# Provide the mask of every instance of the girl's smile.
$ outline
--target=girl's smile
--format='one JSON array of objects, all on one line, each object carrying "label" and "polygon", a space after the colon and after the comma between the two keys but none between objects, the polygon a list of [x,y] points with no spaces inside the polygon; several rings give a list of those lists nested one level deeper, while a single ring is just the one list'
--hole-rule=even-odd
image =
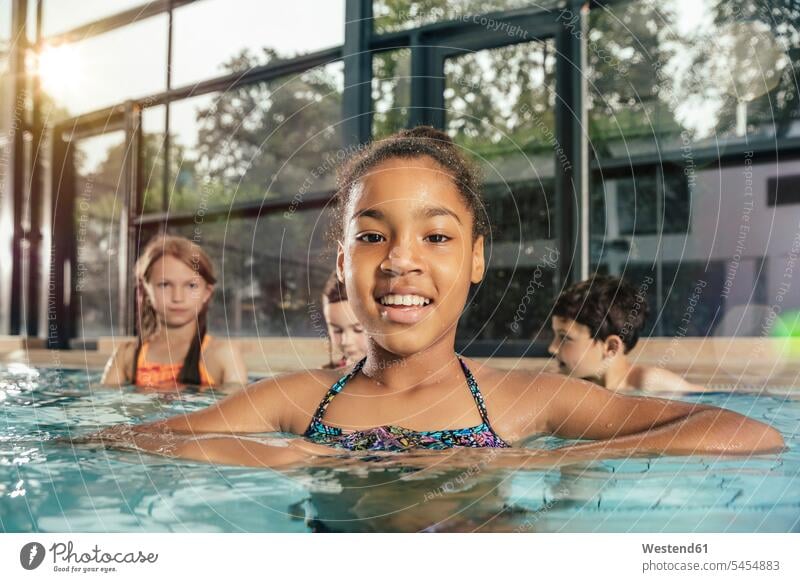
[{"label": "girl's smile", "polygon": [[414,324],[422,320],[433,307],[433,299],[415,287],[409,286],[398,286],[385,293],[379,293],[376,298],[382,307],[378,308],[382,318],[395,323]]}]

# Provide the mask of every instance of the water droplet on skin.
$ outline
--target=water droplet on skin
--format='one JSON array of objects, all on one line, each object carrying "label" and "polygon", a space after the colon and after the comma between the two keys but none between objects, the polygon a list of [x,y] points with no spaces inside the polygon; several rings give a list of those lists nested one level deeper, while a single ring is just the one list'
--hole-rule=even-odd
[{"label": "water droplet on skin", "polygon": [[611,428],[613,425],[613,423],[607,423],[606,426],[607,428]]}]

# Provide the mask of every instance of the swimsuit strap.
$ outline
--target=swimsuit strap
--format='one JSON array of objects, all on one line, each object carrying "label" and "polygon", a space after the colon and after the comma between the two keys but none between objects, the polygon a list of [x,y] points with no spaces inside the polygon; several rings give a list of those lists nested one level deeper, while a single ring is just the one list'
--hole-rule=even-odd
[{"label": "swimsuit strap", "polygon": [[486,425],[487,427],[491,427],[488,417],[484,399],[476,381],[470,370],[460,356],[457,356],[458,359],[466,378],[469,389],[474,399],[482,420]]},{"label": "swimsuit strap", "polygon": [[131,383],[135,385],[136,384],[138,368],[139,368],[139,359],[141,350],[143,346],[141,342],[137,340],[137,344],[135,348],[131,374]]},{"label": "swimsuit strap", "polygon": [[[347,382],[361,370],[366,361],[366,357],[359,361],[349,373],[342,377],[335,383],[330,388],[320,403],[312,419],[312,425],[316,422],[321,422],[327,408],[334,397],[341,392]],[[482,421],[487,427],[491,427],[483,396],[473,375],[460,356],[456,356],[459,362],[466,379],[470,392],[473,397],[479,412]]]},{"label": "swimsuit strap", "polygon": [[330,388],[320,403],[313,417],[312,416],[311,426],[316,422],[321,422],[323,416],[328,406],[332,400],[344,387],[347,382],[360,371],[366,361],[366,356],[363,359],[359,361],[349,373],[342,377],[335,383]]}]

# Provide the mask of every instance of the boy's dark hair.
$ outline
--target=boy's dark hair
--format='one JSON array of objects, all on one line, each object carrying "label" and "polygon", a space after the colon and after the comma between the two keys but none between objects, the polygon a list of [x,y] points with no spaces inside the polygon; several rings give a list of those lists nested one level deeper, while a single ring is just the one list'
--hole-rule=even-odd
[{"label": "boy's dark hair", "polygon": [[573,320],[588,327],[594,340],[603,341],[612,335],[620,336],[625,346],[625,353],[629,352],[636,345],[647,318],[649,310],[647,299],[643,291],[639,291],[623,279],[609,276],[596,276],[565,289],[556,300],[553,310],[553,315]]},{"label": "boy's dark hair", "polygon": [[342,236],[343,214],[354,186],[373,168],[386,161],[395,158],[411,159],[421,157],[430,157],[452,176],[453,181],[473,215],[473,237],[490,235],[490,228],[481,192],[481,178],[475,165],[463,154],[459,148],[447,134],[430,126],[419,126],[411,129],[403,129],[388,137],[371,143],[352,157],[339,171],[336,196],[337,208],[333,223],[332,235],[336,241]]}]

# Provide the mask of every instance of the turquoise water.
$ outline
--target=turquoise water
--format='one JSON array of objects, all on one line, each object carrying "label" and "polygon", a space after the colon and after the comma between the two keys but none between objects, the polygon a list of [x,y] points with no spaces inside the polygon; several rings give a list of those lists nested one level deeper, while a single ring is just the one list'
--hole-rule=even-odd
[{"label": "turquoise water", "polygon": [[[83,435],[117,423],[146,421],[208,406],[216,397],[189,393],[176,398],[89,387],[99,379],[99,373],[33,368],[14,364],[0,369],[0,530],[7,532],[166,532],[445,531],[697,532],[800,532],[800,455],[799,451],[800,398],[718,393],[685,396],[687,400],[717,404],[770,423],[783,432],[790,449],[780,455],[718,460],[703,457],[614,460],[536,471],[488,470],[482,467],[441,469],[432,474],[365,461],[353,466],[299,469],[284,473],[258,469],[213,466],[124,451],[68,446],[53,441],[59,437]],[[538,439],[527,446],[538,447],[561,444],[555,439]]]}]

